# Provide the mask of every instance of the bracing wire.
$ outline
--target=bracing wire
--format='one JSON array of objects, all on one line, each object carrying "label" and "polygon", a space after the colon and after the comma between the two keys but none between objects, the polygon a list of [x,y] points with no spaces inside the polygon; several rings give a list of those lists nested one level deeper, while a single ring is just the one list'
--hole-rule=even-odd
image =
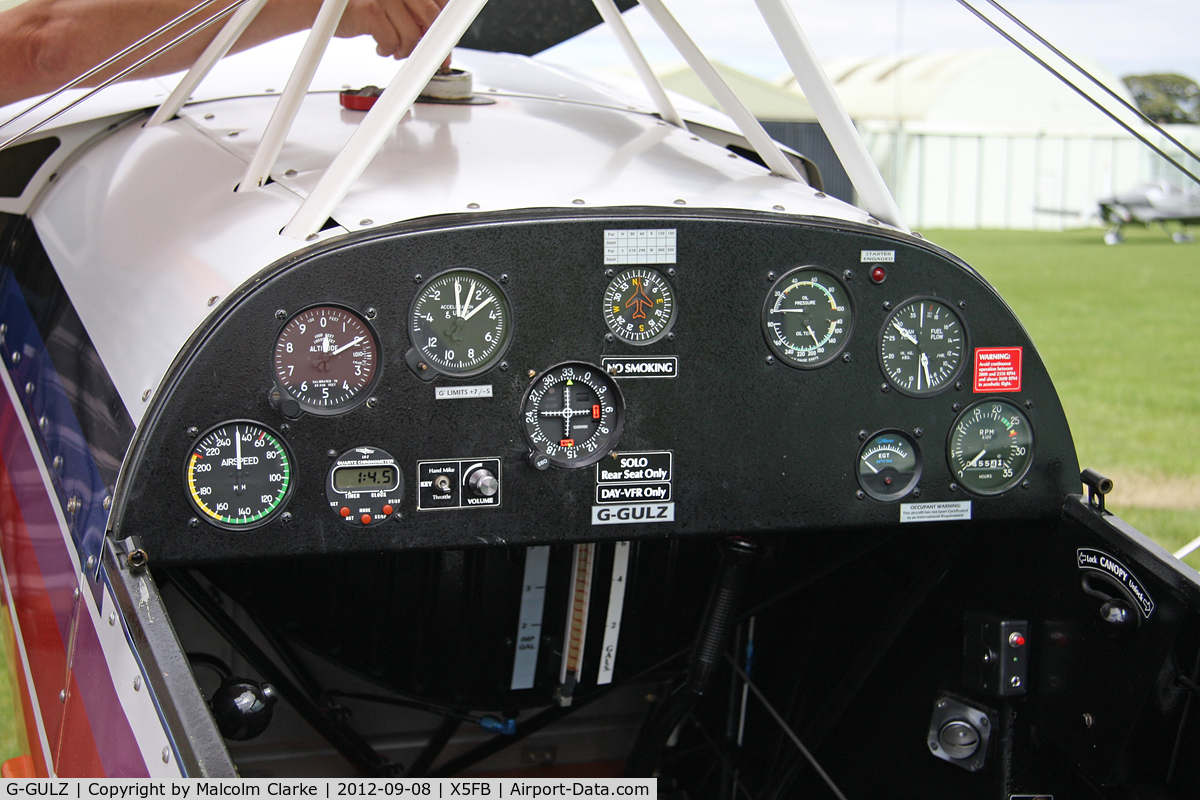
[{"label": "bracing wire", "polygon": [[744,682],[770,715],[819,775],[839,800],[848,800],[793,730],[739,665],[731,654],[726,653],[726,657],[737,674]]},{"label": "bracing wire", "polygon": [[1030,58],[1041,66],[1134,137],[1200,186],[1200,178],[1177,161],[1171,156],[1144,136],[1106,107],[1088,94],[1064,75],[981,12],[970,4],[969,0],[957,0],[957,2]]},{"label": "bracing wire", "polygon": [[[237,0],[233,4],[205,19],[99,84],[86,93],[44,119],[38,121],[24,130],[0,143],[2,149],[54,120],[100,91],[119,81],[149,62],[155,59],[224,18],[246,3],[248,0]],[[40,102],[23,111],[0,127],[4,127],[16,119],[22,116],[73,85],[85,80],[125,53],[137,48],[142,43],[152,38],[164,29],[159,30],[144,39],[85,74]],[[217,1],[207,1],[179,18],[184,19],[201,8]],[[172,22],[163,27],[168,28],[176,23]]]},{"label": "bracing wire", "polygon": [[1026,24],[994,0],[986,1],[1033,38],[1071,66],[1121,105],[1159,133],[1193,159],[1200,163],[1200,158],[1185,145],[1171,135],[1134,105],[1127,101],[1111,88],[1098,79]]}]

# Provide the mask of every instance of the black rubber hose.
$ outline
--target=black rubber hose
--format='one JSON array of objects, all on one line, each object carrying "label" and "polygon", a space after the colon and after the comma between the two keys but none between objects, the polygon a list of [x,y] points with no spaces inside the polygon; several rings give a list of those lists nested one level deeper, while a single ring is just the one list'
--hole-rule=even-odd
[{"label": "black rubber hose", "polygon": [[760,552],[758,544],[741,537],[728,537],[722,541],[722,563],[691,653],[686,680],[646,719],[626,763],[625,777],[650,777],[659,761],[671,734],[710,687],[713,677],[721,665],[722,655],[736,626],[736,614],[754,563]]}]

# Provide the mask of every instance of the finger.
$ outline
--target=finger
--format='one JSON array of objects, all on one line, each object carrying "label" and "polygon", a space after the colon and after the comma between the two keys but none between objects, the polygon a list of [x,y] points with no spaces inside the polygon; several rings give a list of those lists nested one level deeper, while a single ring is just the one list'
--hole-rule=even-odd
[{"label": "finger", "polygon": [[402,0],[384,0],[383,11],[398,40],[398,45],[391,55],[397,58],[408,57],[423,34],[424,30],[414,18]]},{"label": "finger", "polygon": [[404,4],[413,18],[420,27],[423,32],[428,30],[444,5],[444,1],[440,4],[434,0],[404,0]]}]

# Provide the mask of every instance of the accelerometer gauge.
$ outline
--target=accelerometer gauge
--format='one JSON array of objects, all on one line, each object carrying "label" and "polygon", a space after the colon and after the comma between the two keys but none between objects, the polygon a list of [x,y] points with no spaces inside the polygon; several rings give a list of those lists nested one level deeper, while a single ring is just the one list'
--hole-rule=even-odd
[{"label": "accelerometer gauge", "polygon": [[859,452],[857,473],[858,481],[863,491],[873,498],[886,501],[898,499],[908,494],[917,483],[921,475],[921,456],[915,442],[901,431],[883,431],[869,438]]},{"label": "accelerometer gauge", "polygon": [[303,410],[316,414],[334,414],[348,410],[366,398],[378,375],[379,355],[376,335],[367,321],[349,309],[333,305],[321,305],[302,310],[287,322],[277,336],[274,349],[274,368],[276,379],[283,391],[298,402]]},{"label": "accelerometer gauge", "polygon": [[285,443],[275,432],[256,422],[248,420],[231,420],[211,428],[198,438],[190,451],[185,464],[185,482],[189,501],[207,522],[230,530],[246,530],[266,524],[282,510],[291,494],[294,484],[291,455]]},{"label": "accelerometer gauge", "polygon": [[838,356],[849,339],[853,323],[853,311],[848,292],[839,281],[823,269],[807,266],[792,270],[777,280],[769,291],[762,310],[762,328],[769,350],[786,365],[799,368],[815,368],[825,365]]},{"label": "accelerometer gauge", "polygon": [[1002,493],[1016,486],[1025,476],[1033,460],[1033,433],[1029,421],[1017,407],[1007,401],[992,399],[977,402],[966,408],[957,419],[949,435],[947,446],[948,461],[955,478],[961,486],[978,495],[994,495]]},{"label": "accelerometer gauge", "polygon": [[523,431],[532,452],[534,466],[544,467],[550,465],[569,469],[585,467],[598,461],[615,448],[622,432],[624,417],[623,397],[615,381],[600,367],[582,362],[567,362],[549,368],[536,377],[524,396],[521,408]]},{"label": "accelerometer gauge", "polygon": [[365,446],[352,449],[339,456],[329,471],[326,481],[327,500],[332,511],[347,524],[356,527],[370,526],[386,521],[398,510],[403,499],[404,487],[403,475],[396,460],[388,453],[378,448]]},{"label": "accelerometer gauge", "polygon": [[888,382],[901,393],[912,396],[929,396],[941,391],[952,383],[962,369],[966,347],[964,326],[957,313],[944,303],[927,297],[907,301],[887,317],[880,338],[880,364]]},{"label": "accelerometer gauge", "polygon": [[676,304],[671,286],[659,271],[648,268],[630,268],[620,272],[609,282],[604,294],[604,319],[611,333],[625,343],[640,345],[648,344],[658,340],[667,334],[672,327],[676,314]]},{"label": "accelerometer gauge", "polygon": [[506,350],[511,340],[513,323],[510,304],[499,284],[482,272],[468,269],[452,269],[434,276],[424,283],[413,301],[409,316],[409,334],[413,347],[408,360],[420,376],[427,369],[447,376],[464,377],[479,374],[494,366]]}]

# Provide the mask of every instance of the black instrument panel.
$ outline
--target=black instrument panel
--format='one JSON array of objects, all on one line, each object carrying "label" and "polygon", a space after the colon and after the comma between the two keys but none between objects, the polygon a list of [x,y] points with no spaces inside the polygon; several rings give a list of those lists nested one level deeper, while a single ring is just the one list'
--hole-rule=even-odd
[{"label": "black instrument panel", "polygon": [[[1061,406],[1036,350],[1010,310],[978,274],[951,256],[917,239],[848,223],[733,212],[634,212],[614,214],[551,212],[413,223],[332,240],[271,266],[225,303],[182,352],[139,433],[115,502],[113,528],[117,537],[137,535],[153,558],[165,563],[218,561],[256,556],[632,539],[759,531],[823,532],[949,521],[1056,518],[1066,494],[1078,490],[1076,457]],[[277,433],[293,455],[289,480],[254,527],[207,523],[185,478],[201,433],[240,419]],[[311,389],[282,386],[276,350],[290,341],[314,351],[304,370],[338,369],[336,359],[356,357],[368,331],[375,336],[370,377],[327,408]],[[1021,417],[1020,475],[955,475],[987,465],[1015,469],[989,449],[991,409],[988,399]],[[361,470],[339,474],[339,505],[326,498],[334,465],[358,448],[385,451],[399,476]],[[295,319],[307,309],[333,309],[364,329],[301,339]],[[947,445],[960,416],[968,409],[983,408],[966,452]],[[250,466],[235,442],[219,471],[236,486]],[[361,496],[344,483],[352,473],[363,484]],[[926,307],[939,317],[925,330]]]}]

